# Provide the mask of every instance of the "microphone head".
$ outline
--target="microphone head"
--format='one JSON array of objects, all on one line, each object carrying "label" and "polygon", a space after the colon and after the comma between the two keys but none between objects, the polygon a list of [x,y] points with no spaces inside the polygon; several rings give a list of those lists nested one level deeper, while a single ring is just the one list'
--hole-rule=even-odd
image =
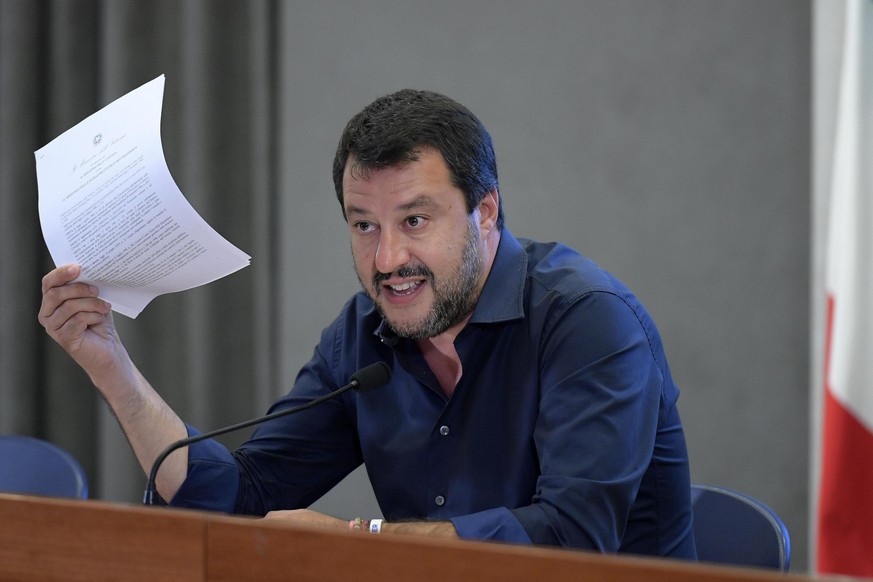
[{"label": "microphone head", "polygon": [[380,361],[360,369],[351,376],[351,382],[357,383],[355,390],[362,392],[367,392],[386,384],[391,379],[391,368],[384,362]]}]

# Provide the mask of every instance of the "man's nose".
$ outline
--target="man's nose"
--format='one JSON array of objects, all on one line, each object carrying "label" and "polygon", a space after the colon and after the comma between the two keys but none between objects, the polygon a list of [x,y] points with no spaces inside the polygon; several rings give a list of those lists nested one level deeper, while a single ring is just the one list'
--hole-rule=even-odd
[{"label": "man's nose", "polygon": [[402,234],[383,230],[380,234],[379,244],[376,252],[375,263],[375,267],[379,272],[387,274],[393,273],[395,270],[409,262],[410,258],[407,239]]}]

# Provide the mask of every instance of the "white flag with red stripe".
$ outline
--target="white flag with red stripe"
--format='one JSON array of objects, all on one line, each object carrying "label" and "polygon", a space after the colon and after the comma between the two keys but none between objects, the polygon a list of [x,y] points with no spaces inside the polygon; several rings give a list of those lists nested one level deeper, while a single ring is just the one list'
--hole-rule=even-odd
[{"label": "white flag with red stripe", "polygon": [[821,479],[818,502],[816,563],[819,572],[873,577],[873,0],[847,0],[830,194],[826,262],[827,320],[825,350]]}]

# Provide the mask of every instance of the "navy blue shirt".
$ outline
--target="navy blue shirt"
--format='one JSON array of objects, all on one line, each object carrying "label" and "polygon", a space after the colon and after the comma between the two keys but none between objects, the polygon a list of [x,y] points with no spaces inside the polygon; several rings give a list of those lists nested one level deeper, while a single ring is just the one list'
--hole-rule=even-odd
[{"label": "navy blue shirt", "polygon": [[676,402],[678,397],[655,325],[639,301],[617,280],[569,247],[516,239],[504,228],[492,269],[472,316],[454,343],[464,371],[451,399],[446,397],[415,343],[393,335],[363,292],[356,294],[322,335],[311,361],[300,371],[292,391],[273,406],[272,411],[301,404],[346,384],[354,371],[377,361],[387,362],[394,372],[388,385],[367,393],[352,392],[308,410],[263,424],[234,454],[211,440],[192,446],[189,455],[189,474],[172,504],[256,515],[310,505],[363,462],[386,520],[451,520],[461,537],[690,558],[695,557],[691,520],[688,456]]}]

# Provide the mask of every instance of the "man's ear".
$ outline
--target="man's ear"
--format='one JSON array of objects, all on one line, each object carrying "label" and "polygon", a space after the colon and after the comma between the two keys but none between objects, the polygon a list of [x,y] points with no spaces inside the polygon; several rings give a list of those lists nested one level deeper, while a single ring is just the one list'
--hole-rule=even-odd
[{"label": "man's ear", "polygon": [[496,187],[486,194],[479,203],[477,207],[479,211],[479,219],[480,231],[483,238],[496,228],[498,218],[499,206],[499,193]]}]

